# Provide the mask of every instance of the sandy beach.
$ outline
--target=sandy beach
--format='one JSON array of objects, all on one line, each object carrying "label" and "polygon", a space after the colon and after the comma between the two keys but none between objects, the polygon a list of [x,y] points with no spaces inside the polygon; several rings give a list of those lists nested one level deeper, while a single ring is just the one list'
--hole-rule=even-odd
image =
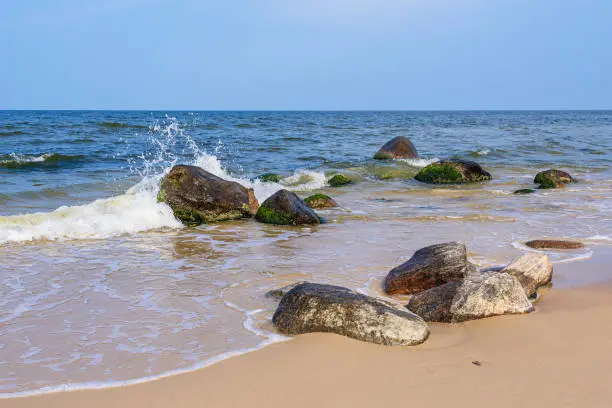
[{"label": "sandy beach", "polygon": [[[422,345],[414,347],[385,347],[361,342],[331,334],[309,334],[247,354],[229,359],[201,370],[132,386],[107,389],[58,393],[32,397],[0,400],[0,407],[18,408],[57,407],[203,407],[265,406],[270,407],[369,407],[407,403],[422,406],[452,406],[462,407],[494,405],[498,407],[532,406],[545,407],[608,407],[612,398],[609,349],[612,345],[612,283],[566,289],[546,289],[533,314],[521,316],[504,316],[457,324],[431,324],[431,338]],[[604,258],[597,257],[590,261],[558,265],[558,270],[577,269],[590,273],[593,268],[606,269]]]}]

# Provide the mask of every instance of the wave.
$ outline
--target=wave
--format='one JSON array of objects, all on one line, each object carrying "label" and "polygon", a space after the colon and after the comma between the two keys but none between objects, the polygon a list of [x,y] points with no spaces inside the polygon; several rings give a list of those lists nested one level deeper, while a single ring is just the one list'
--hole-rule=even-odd
[{"label": "wave", "polygon": [[400,161],[409,165],[413,167],[422,168],[439,161],[441,160],[438,158],[407,158],[405,159],[397,159],[395,160]]},{"label": "wave", "polygon": [[7,136],[25,135],[25,132],[17,130],[15,131],[0,131],[0,137]]},{"label": "wave", "polygon": [[[142,177],[141,181],[121,195],[97,200],[85,205],[63,206],[53,211],[9,216],[0,216],[0,243],[29,241],[45,239],[50,240],[73,239],[101,239],[124,234],[134,233],[163,228],[177,229],[184,227],[174,216],[172,210],[166,204],[157,202],[157,195],[162,177],[179,161],[175,153],[177,135],[183,136],[189,149],[191,149],[193,159],[186,163],[197,166],[223,179],[234,181],[248,188],[253,188],[256,196],[260,203],[279,190],[284,188],[296,191],[308,191],[322,188],[328,184],[324,172],[300,170],[276,183],[265,182],[236,177],[229,173],[215,155],[201,151],[195,143],[188,136],[184,135],[176,120],[170,118],[169,123],[155,125],[154,130],[159,133],[154,136],[152,141],[157,148],[156,153],[152,156],[142,158],[139,169],[132,169]],[[81,160],[84,156],[67,156],[55,154],[46,154],[38,156],[23,156],[11,155],[10,161],[12,166],[56,162],[64,160]],[[220,141],[216,151],[224,146]]]},{"label": "wave", "polygon": [[0,167],[10,169],[20,169],[32,167],[58,167],[65,163],[72,163],[82,161],[87,157],[81,155],[65,155],[57,153],[47,153],[36,155],[26,155],[11,153],[12,154],[0,156]]},{"label": "wave", "polygon": [[120,122],[98,122],[97,125],[104,128],[111,129],[126,129],[130,128],[141,129],[147,129],[150,127],[143,125],[132,124]]}]

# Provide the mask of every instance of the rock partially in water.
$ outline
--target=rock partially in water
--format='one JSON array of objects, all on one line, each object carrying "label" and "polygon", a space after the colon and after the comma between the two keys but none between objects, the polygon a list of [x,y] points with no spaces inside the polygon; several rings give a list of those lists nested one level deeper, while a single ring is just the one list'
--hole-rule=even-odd
[{"label": "rock partially in water", "polygon": [[514,193],[512,194],[521,195],[530,194],[535,193],[536,190],[532,189],[521,189],[514,191]]},{"label": "rock partially in water", "polygon": [[579,249],[584,248],[584,244],[578,241],[568,240],[541,239],[540,239],[538,240],[532,240],[524,243],[527,246],[536,249]]},{"label": "rock partially in water", "polygon": [[419,157],[416,149],[411,141],[407,137],[399,136],[392,139],[383,145],[379,151],[374,155],[374,159],[383,160],[388,159],[411,158],[417,158]]},{"label": "rock partially in water", "polygon": [[259,175],[256,179],[263,182],[271,182],[278,183],[282,180],[282,176],[278,174],[274,173],[266,173]]},{"label": "rock partially in water", "polygon": [[418,181],[431,184],[455,184],[479,182],[491,180],[492,176],[478,164],[472,161],[454,160],[445,160],[430,164],[421,170],[414,178]]},{"label": "rock partially in water", "polygon": [[538,288],[551,282],[553,274],[553,265],[547,255],[539,253],[527,253],[507,265],[502,271],[516,277],[523,287],[528,297],[534,296]]},{"label": "rock partially in water", "polygon": [[338,334],[359,340],[384,345],[400,345],[404,346],[420,344],[428,338],[429,330],[425,322],[418,316],[405,310],[393,307],[391,303],[383,301],[357,293],[342,287],[310,283],[304,283],[295,287],[283,297],[273,317],[274,324],[281,333],[292,335],[314,332],[326,332]]},{"label": "rock partially in water", "polygon": [[534,308],[519,281],[512,275],[501,273],[479,273],[471,274],[459,285],[450,310],[453,322],[459,322],[499,315],[512,314],[522,314],[532,312]]},{"label": "rock partially in water", "polygon": [[548,189],[561,188],[570,183],[575,182],[575,179],[568,173],[564,171],[553,169],[548,169],[550,170],[543,171],[537,174],[534,180],[535,183],[541,185],[537,188],[544,189]]},{"label": "rock partially in water", "polygon": [[337,207],[338,205],[335,200],[328,196],[324,194],[315,194],[303,199],[311,208],[316,209],[330,208]]},{"label": "rock partially in water", "polygon": [[287,190],[280,190],[264,201],[259,208],[256,214],[256,220],[266,223],[281,225],[293,225],[316,224],[321,223],[321,219],[317,215],[309,206],[294,193]]},{"label": "rock partially in water", "polygon": [[497,272],[487,273],[474,272],[469,274],[462,282],[453,282],[419,293],[411,298],[407,308],[430,322],[459,322],[507,314],[517,314],[528,313],[534,310],[533,306],[529,301],[519,281],[514,277],[506,273]]},{"label": "rock partially in water", "polygon": [[158,201],[167,203],[173,210],[175,217],[187,225],[195,225],[207,222],[212,222],[250,217],[257,212],[258,204],[252,189],[248,189],[235,182],[224,180],[196,166],[182,165],[175,165],[162,180],[158,197]]},{"label": "rock partially in water", "polygon": [[305,281],[299,281],[279,288],[270,290],[271,291],[266,292],[265,296],[269,298],[271,298],[279,300],[284,296],[290,291],[297,286],[304,283],[308,283]]},{"label": "rock partially in water", "polygon": [[451,242],[426,247],[419,250],[406,262],[390,271],[385,280],[384,285],[385,292],[389,294],[413,294],[453,281],[461,280],[475,268],[468,262],[466,248],[463,243]]},{"label": "rock partially in water", "polygon": [[335,174],[328,182],[328,184],[333,187],[338,187],[346,185],[352,183],[350,179],[344,175],[342,174]]}]

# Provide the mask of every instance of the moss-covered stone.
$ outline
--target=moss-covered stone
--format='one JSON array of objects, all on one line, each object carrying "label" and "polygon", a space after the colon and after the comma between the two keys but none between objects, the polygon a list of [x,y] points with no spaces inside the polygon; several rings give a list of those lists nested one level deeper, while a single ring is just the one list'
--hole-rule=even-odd
[{"label": "moss-covered stone", "polygon": [[328,208],[337,207],[337,203],[330,197],[324,194],[315,194],[304,199],[304,200],[311,208],[315,209]]},{"label": "moss-covered stone", "polygon": [[421,170],[414,178],[421,182],[433,184],[454,184],[479,182],[491,180],[491,175],[478,164],[471,161],[453,159],[451,160],[445,160],[430,164]]},{"label": "moss-covered stone", "polygon": [[565,186],[565,184],[571,183],[575,181],[572,176],[568,173],[563,171],[554,169],[543,171],[537,174],[533,182],[541,185],[537,188],[544,189],[548,189],[561,188]]},{"label": "moss-covered stone", "polygon": [[535,190],[533,189],[521,189],[514,191],[514,193],[512,194],[521,195],[530,194],[535,193]]},{"label": "moss-covered stone", "polygon": [[292,225],[294,222],[294,218],[290,214],[284,213],[280,211],[275,210],[264,205],[261,205],[258,210],[255,218],[265,223],[280,225]]},{"label": "moss-covered stone", "polygon": [[461,173],[456,168],[456,167],[450,164],[433,163],[420,171],[415,177],[415,179],[422,182],[440,184],[452,184],[461,182],[463,178]]},{"label": "moss-covered stone", "polygon": [[257,179],[263,182],[273,182],[277,183],[281,181],[283,177],[278,174],[274,173],[265,173],[263,174],[258,176]]},{"label": "moss-covered stone", "polygon": [[374,159],[379,160],[388,160],[393,159],[393,155],[389,153],[380,151],[379,151],[374,155]]},{"label": "moss-covered stone", "polygon": [[346,185],[351,183],[351,180],[347,177],[342,174],[335,174],[328,182],[328,184],[333,187],[338,187]]},{"label": "moss-covered stone", "polygon": [[202,215],[195,211],[187,209],[175,208],[173,210],[174,216],[184,224],[188,226],[194,226],[207,222]]}]

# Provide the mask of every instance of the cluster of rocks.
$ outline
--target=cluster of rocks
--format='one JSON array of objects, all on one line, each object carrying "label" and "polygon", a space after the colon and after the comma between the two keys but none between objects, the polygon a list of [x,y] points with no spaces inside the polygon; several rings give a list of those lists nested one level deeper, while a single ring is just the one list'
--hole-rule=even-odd
[{"label": "cluster of rocks", "polygon": [[[175,217],[186,225],[191,225],[253,217],[260,222],[283,225],[305,225],[322,223],[323,219],[316,214],[313,208],[328,208],[337,206],[336,202],[328,196],[321,194],[317,194],[302,200],[294,193],[284,189],[277,192],[268,198],[260,205],[254,194],[253,189],[244,187],[238,183],[220,178],[196,166],[182,165],[175,165],[162,180],[158,196],[158,201],[168,204],[173,211]],[[274,175],[261,178],[272,180]]]},{"label": "cluster of rocks", "polygon": [[423,343],[430,334],[426,322],[443,322],[452,323],[501,315],[530,313],[535,309],[529,298],[535,298],[538,288],[551,283],[553,271],[552,263],[545,254],[527,253],[500,269],[479,270],[468,261],[465,244],[453,242],[429,246],[419,250],[406,262],[391,270],[384,281],[384,289],[387,294],[411,294],[411,298],[405,307],[390,300],[370,297],[342,287],[305,282],[300,282],[268,292],[267,296],[281,299],[273,318],[273,323],[281,333],[292,335],[314,332],[330,332],[373,343],[388,345],[413,345]]}]

